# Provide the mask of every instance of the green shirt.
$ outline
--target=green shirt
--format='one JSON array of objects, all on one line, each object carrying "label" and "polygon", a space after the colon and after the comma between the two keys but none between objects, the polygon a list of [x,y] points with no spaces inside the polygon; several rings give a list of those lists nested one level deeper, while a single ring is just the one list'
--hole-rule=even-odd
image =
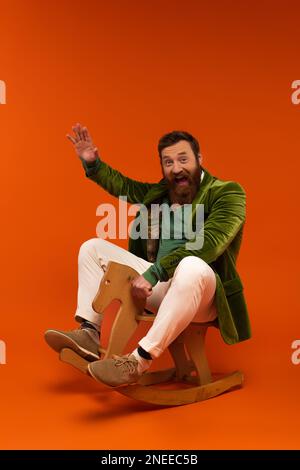
[{"label": "green shirt", "polygon": [[186,230],[183,210],[183,206],[170,206],[170,202],[168,198],[164,198],[163,202],[170,210],[162,213],[162,220],[159,245],[156,261],[143,275],[146,280],[153,286],[157,283],[160,278],[162,268],[159,263],[160,259],[167,255],[181,246],[186,243],[187,239],[185,236]]}]

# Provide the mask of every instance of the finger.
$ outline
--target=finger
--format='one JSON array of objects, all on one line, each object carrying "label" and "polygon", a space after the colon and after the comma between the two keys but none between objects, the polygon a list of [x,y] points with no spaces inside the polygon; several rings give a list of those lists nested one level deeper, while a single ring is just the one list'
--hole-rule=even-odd
[{"label": "finger", "polygon": [[84,137],[83,127],[82,127],[80,123],[77,124],[78,133],[80,137],[80,140],[85,140]]},{"label": "finger", "polygon": [[152,288],[147,288],[145,289],[144,290],[145,294],[147,297],[151,295],[152,293]]},{"label": "finger", "polygon": [[[76,143],[78,139],[77,140],[77,135],[75,131],[76,127],[77,126],[72,126],[72,130],[74,134],[74,136],[73,134],[72,137],[75,141]],[[72,136],[70,134],[67,135],[69,135]]]},{"label": "finger", "polygon": [[76,141],[74,137],[68,134],[65,136],[74,144],[76,144]]},{"label": "finger", "polygon": [[137,299],[141,299],[144,298],[139,291],[135,291],[132,295],[133,295],[133,297]]},{"label": "finger", "polygon": [[137,291],[136,295],[134,296],[138,299],[144,299],[145,297],[145,293],[142,291]]},{"label": "finger", "polygon": [[146,294],[147,298],[148,297],[152,295],[152,289],[149,289]]},{"label": "finger", "polygon": [[88,131],[86,127],[83,127],[82,131],[84,140],[86,141],[90,141],[91,139],[91,138]]},{"label": "finger", "polygon": [[72,129],[74,133],[76,141],[77,143],[80,139],[80,134],[79,136],[77,125],[76,125],[72,127]]},{"label": "finger", "polygon": [[144,299],[146,296],[144,291],[139,288],[136,288],[136,287],[132,289],[132,294],[135,298],[140,299]]}]

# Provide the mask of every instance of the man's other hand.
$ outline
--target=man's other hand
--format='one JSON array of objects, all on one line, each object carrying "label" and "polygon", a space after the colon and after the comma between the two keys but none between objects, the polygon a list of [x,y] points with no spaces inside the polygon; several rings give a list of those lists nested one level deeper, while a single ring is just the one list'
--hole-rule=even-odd
[{"label": "man's other hand", "polygon": [[137,277],[131,282],[132,288],[132,295],[137,298],[142,299],[144,299],[148,297],[152,294],[152,285],[141,275]]},{"label": "man's other hand", "polygon": [[75,150],[78,156],[87,162],[91,162],[95,161],[98,157],[98,149],[94,145],[91,137],[86,127],[82,127],[78,122],[72,129],[74,134],[72,135],[67,134],[67,138],[73,143]]}]

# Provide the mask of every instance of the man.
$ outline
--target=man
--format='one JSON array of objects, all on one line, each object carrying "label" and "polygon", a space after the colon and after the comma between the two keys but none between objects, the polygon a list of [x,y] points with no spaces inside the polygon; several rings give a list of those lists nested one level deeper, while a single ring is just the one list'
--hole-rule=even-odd
[{"label": "man", "polygon": [[[159,140],[158,149],[163,177],[158,183],[142,183],[126,177],[102,161],[87,129],[78,124],[73,129],[74,135],[67,135],[82,162],[87,177],[115,196],[126,196],[129,203],[143,203],[148,209],[155,203],[166,203],[175,211],[181,210],[187,204],[204,204],[204,237],[202,245],[193,244],[187,245],[187,238],[174,238],[174,220],[169,239],[162,236],[164,229],[164,219],[159,224],[159,238],[137,239],[129,238],[129,252],[99,237],[84,242],[79,251],[79,276],[78,303],[75,319],[80,322],[80,328],[70,331],[48,330],[45,335],[47,343],[58,352],[65,347],[71,348],[84,357],[93,361],[89,366],[89,371],[95,379],[112,386],[135,383],[150,366],[153,358],[157,358],[192,321],[204,322],[215,321],[225,342],[231,344],[248,339],[251,335],[247,309],[243,294],[243,287],[236,269],[236,261],[240,248],[245,218],[245,192],[237,182],[223,181],[213,176],[203,166],[198,141],[187,132],[175,131],[165,135]],[[99,343],[101,316],[93,310],[92,304],[108,261],[115,261],[131,266],[140,274],[132,283],[132,295],[146,300],[146,308],[157,315],[145,337],[140,340],[138,346],[131,354],[106,360],[99,360]]]}]

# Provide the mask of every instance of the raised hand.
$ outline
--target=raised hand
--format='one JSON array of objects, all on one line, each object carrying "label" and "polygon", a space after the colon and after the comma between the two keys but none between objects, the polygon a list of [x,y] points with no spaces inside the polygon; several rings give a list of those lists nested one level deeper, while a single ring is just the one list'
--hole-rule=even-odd
[{"label": "raised hand", "polygon": [[91,162],[95,161],[98,157],[98,149],[94,145],[91,137],[86,127],[82,127],[78,122],[72,129],[74,134],[72,135],[67,134],[67,138],[73,143],[75,150],[78,156],[87,162]]}]

